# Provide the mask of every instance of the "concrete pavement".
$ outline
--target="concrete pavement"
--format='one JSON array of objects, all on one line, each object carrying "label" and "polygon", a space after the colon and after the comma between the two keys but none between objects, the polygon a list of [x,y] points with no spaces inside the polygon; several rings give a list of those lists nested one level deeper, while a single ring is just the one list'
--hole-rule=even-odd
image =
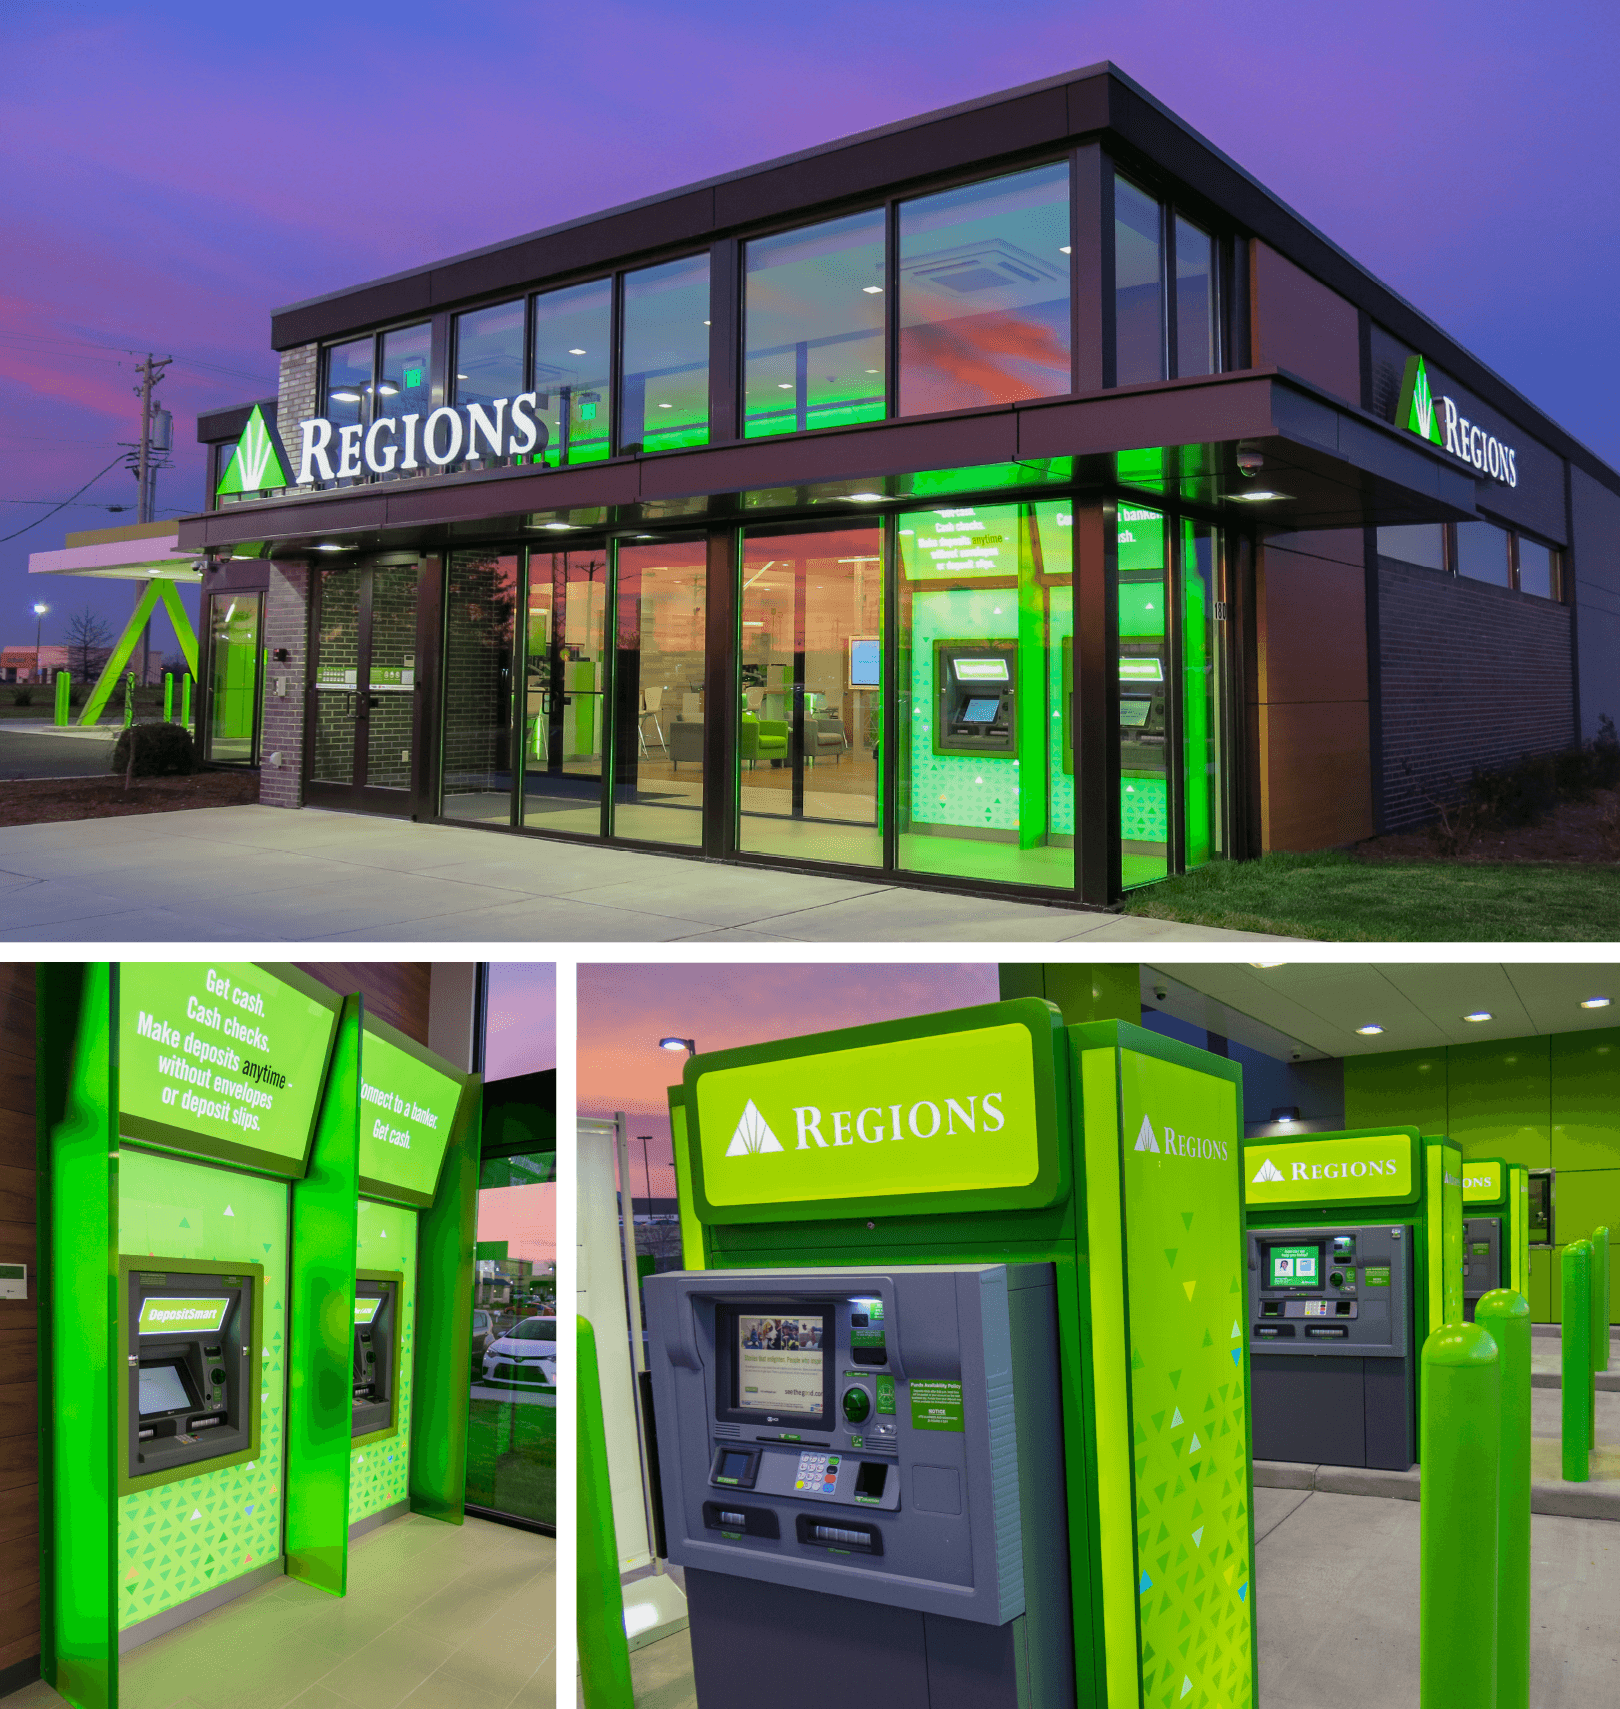
[{"label": "concrete pavement", "polygon": [[730,865],[358,815],[244,805],[119,818],[0,828],[0,939],[44,943],[333,942],[512,943],[758,942],[763,943],[1095,943],[1284,941],[1169,922]]},{"label": "concrete pavement", "polygon": [[77,777],[110,774],[112,753],[120,728],[102,725],[85,731],[0,722],[0,780]]}]

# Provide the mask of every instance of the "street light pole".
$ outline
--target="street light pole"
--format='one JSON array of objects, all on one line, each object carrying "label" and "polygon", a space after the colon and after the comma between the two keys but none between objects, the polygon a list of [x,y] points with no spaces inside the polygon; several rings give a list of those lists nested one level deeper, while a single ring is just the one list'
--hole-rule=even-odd
[{"label": "street light pole", "polygon": [[41,658],[42,619],[49,609],[47,604],[36,602],[33,607],[36,619],[35,681],[44,682]]},{"label": "street light pole", "polygon": [[[137,519],[138,525],[153,521],[156,469],[153,455],[154,389],[173,358],[156,360],[149,351],[138,370],[142,381],[137,389],[141,406],[140,434],[137,455],[136,477],[138,482]],[[150,626],[149,621],[143,630],[141,645],[141,686],[145,686],[149,668]],[[143,585],[136,585],[137,605],[145,590]]]}]

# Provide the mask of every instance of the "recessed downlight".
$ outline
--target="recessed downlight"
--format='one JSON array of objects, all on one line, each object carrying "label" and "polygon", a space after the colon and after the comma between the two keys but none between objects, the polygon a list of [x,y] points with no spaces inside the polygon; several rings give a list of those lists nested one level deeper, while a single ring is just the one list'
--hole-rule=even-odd
[{"label": "recessed downlight", "polygon": [[1268,970],[1286,966],[1286,962],[1279,962],[1256,961],[1249,964],[1252,967],[1259,970]]},{"label": "recessed downlight", "polygon": [[885,495],[875,492],[857,492],[848,495],[852,501],[863,502],[880,502]]},{"label": "recessed downlight", "polygon": [[1355,1029],[1358,1034],[1364,1036],[1372,1036],[1381,1035],[1385,1030],[1380,1024],[1369,1023]]},{"label": "recessed downlight", "polygon": [[1466,1014],[1461,1017],[1467,1023],[1479,1023],[1488,1022],[1494,1018],[1490,1011],[1478,1010]]},{"label": "recessed downlight", "polygon": [[1611,999],[1605,996],[1595,996],[1581,1001],[1580,1005],[1583,1009],[1592,1010],[1602,1009],[1611,1006]]}]

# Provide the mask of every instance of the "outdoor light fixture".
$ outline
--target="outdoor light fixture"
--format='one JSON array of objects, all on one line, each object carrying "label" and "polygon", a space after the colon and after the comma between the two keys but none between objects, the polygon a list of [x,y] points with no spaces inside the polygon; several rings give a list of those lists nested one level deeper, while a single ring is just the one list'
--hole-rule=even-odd
[{"label": "outdoor light fixture", "polygon": [[1490,1011],[1479,1010],[1463,1015],[1462,1019],[1466,1022],[1473,1023],[1481,1023],[1490,1021],[1494,1017]]},{"label": "outdoor light fixture", "polygon": [[872,492],[858,492],[848,495],[852,501],[863,502],[880,502],[884,495]]},{"label": "outdoor light fixture", "polygon": [[350,546],[340,543],[323,542],[314,544],[313,550],[325,552],[337,552],[352,549]]},{"label": "outdoor light fixture", "polygon": [[1385,1029],[1379,1024],[1366,1024],[1355,1029],[1358,1034],[1365,1036],[1373,1036],[1382,1034]]},{"label": "outdoor light fixture", "polygon": [[544,528],[549,531],[570,531],[571,525],[564,522],[553,521],[544,525]]},{"label": "outdoor light fixture", "polygon": [[1296,1106],[1273,1108],[1271,1119],[1274,1123],[1289,1124],[1296,1122],[1300,1119],[1300,1109]]},{"label": "outdoor light fixture", "polygon": [[658,1047],[663,1050],[673,1052],[685,1051],[689,1057],[696,1054],[696,1047],[695,1040],[673,1036],[662,1037],[658,1042]]},{"label": "outdoor light fixture", "polygon": [[1261,502],[1286,499],[1289,495],[1269,490],[1258,490],[1231,494],[1231,499],[1238,502]]},{"label": "outdoor light fixture", "polygon": [[1580,1005],[1583,1009],[1592,1010],[1602,1009],[1611,1005],[1611,999],[1602,996],[1598,996],[1582,1000]]}]

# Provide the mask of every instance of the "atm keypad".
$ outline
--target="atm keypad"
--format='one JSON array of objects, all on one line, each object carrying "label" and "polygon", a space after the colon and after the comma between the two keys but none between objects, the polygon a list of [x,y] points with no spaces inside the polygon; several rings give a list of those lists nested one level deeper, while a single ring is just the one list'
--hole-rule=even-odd
[{"label": "atm keypad", "polygon": [[806,1450],[800,1453],[794,1487],[795,1492],[811,1494],[832,1495],[836,1488],[840,1455],[833,1453]]}]

